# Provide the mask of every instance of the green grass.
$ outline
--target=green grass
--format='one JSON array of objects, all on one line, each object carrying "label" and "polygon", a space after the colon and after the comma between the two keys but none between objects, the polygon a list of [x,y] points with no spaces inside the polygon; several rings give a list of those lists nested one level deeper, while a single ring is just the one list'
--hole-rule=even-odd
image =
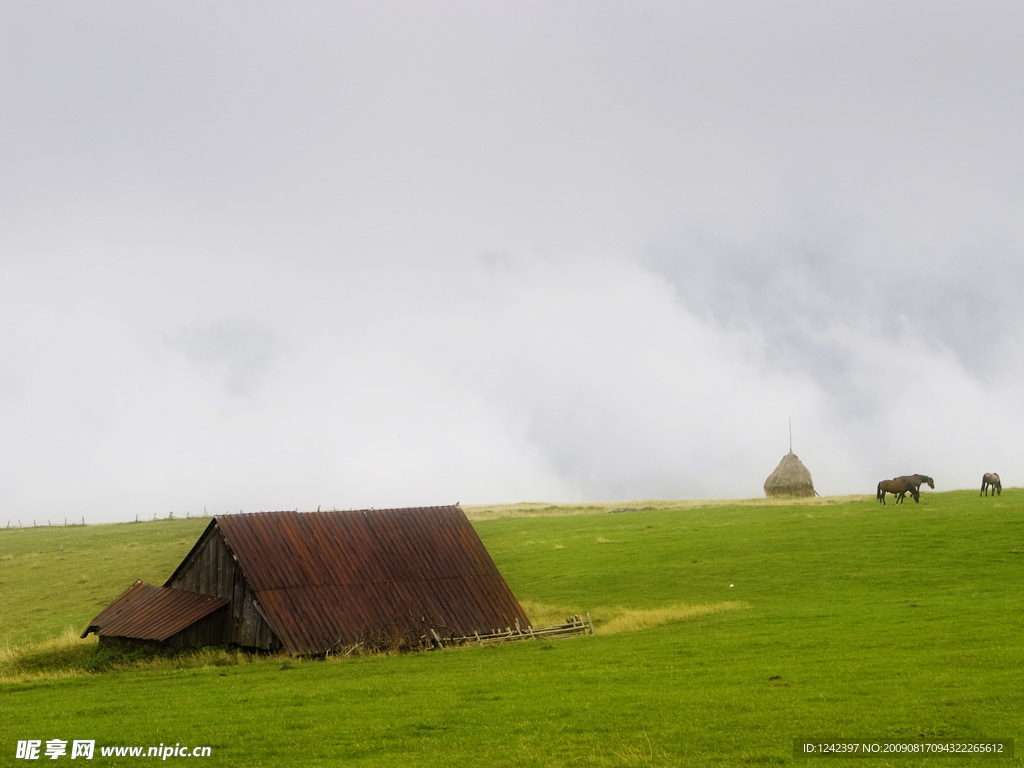
[{"label": "green grass", "polygon": [[20,528],[0,529],[0,646],[46,640],[60,635],[70,626],[81,632],[87,622],[137,579],[161,585],[190,550],[211,519],[165,520],[114,525]]},{"label": "green grass", "polygon": [[[1010,488],[998,499],[979,499],[976,491],[925,492],[921,504],[881,507],[870,497],[779,503],[642,503],[571,508],[565,516],[549,505],[468,509],[500,570],[537,624],[589,610],[599,631],[594,637],[425,653],[318,661],[248,657],[228,651],[205,651],[169,659],[98,654],[93,643],[61,635],[68,626],[78,630],[137,577],[161,584],[193,544],[207,521],[167,521],[109,526],[0,531],[0,765],[12,763],[17,739],[89,738],[101,745],[209,744],[212,765],[495,766],[835,765],[835,759],[793,759],[795,737],[991,739],[1021,737],[1019,710],[1024,681],[1024,616],[1020,609],[1024,564],[1024,496]],[[1024,765],[1020,755],[1012,760],[945,759],[947,765]],[[920,766],[936,759],[871,759],[870,765]],[[607,515],[622,506],[636,511]]]}]

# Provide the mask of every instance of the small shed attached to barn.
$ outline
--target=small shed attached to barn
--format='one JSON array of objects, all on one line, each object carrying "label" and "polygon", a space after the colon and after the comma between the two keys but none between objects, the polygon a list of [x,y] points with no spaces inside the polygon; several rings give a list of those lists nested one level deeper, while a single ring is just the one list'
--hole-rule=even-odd
[{"label": "small shed attached to barn", "polygon": [[531,626],[528,619],[460,506],[319,512],[274,512],[216,516],[162,588],[137,582],[90,622],[82,637],[94,631],[104,644],[154,644],[177,648],[229,644],[253,649],[282,650],[298,655],[317,655],[352,646],[409,645]]}]

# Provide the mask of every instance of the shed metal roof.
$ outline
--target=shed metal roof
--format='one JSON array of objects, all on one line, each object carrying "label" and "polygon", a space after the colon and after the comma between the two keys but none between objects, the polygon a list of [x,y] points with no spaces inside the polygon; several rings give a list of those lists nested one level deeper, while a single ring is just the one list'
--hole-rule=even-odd
[{"label": "shed metal roof", "polygon": [[167,587],[157,587],[138,580],[92,620],[80,637],[85,637],[92,631],[105,636],[164,641],[218,609],[228,604],[228,599]]},{"label": "shed metal roof", "polygon": [[379,510],[251,513],[216,517],[211,523],[227,544],[255,595],[262,613],[285,649],[297,654],[323,653],[339,645],[355,644],[381,633],[425,635],[431,628],[443,636],[464,636],[531,624],[460,506],[450,506]]}]

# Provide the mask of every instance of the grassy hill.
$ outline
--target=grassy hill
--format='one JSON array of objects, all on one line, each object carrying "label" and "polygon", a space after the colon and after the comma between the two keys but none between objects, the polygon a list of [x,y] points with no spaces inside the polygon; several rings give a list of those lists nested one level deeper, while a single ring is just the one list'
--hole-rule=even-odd
[{"label": "grassy hill", "polygon": [[[529,765],[728,765],[794,763],[793,738],[842,736],[860,739],[1006,739],[1020,736],[1019,703],[1024,684],[1024,616],[1019,608],[1024,569],[1024,494],[1010,488],[999,498],[979,498],[976,491],[924,492],[920,504],[880,507],[871,496],[786,502],[645,502],[565,508],[547,504],[467,508],[500,570],[537,625],[589,610],[599,631],[594,637],[416,654],[317,661],[207,653],[173,659],[123,660],[99,675],[95,645],[73,638],[97,612],[138,577],[160,584],[189,550],[208,520],[174,520],[104,526],[0,530],[0,695],[6,702],[0,729],[0,759],[13,756],[17,740],[87,738],[104,745],[210,745],[212,765],[500,766]],[[891,765],[923,764],[936,758],[896,758]],[[832,759],[810,758],[799,765],[833,765]],[[990,759],[955,759],[954,764],[992,764]],[[996,765],[1024,765],[1019,756]]]}]

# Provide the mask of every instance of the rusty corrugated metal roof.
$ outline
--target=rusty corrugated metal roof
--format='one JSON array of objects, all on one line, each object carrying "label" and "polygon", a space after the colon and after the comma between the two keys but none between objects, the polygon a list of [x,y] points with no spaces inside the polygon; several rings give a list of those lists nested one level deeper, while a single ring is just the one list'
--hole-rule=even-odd
[{"label": "rusty corrugated metal roof", "polygon": [[257,598],[265,618],[286,649],[297,654],[322,653],[338,646],[369,640],[374,633],[422,636],[432,629],[443,636],[467,636],[530,623],[462,509],[456,506],[380,510],[252,513],[217,517],[213,522],[233,554]]},{"label": "rusty corrugated metal roof", "polygon": [[168,587],[158,587],[137,581],[93,619],[80,637],[85,637],[92,631],[104,636],[163,641],[227,604],[227,599],[210,596]]}]

